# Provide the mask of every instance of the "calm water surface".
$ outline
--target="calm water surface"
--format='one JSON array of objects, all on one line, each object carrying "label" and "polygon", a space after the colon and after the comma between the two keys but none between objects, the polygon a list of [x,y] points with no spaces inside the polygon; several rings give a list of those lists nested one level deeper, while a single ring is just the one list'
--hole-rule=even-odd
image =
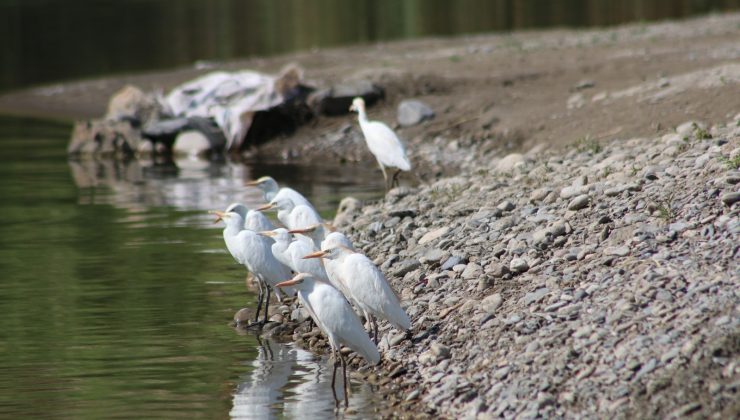
[{"label": "calm water surface", "polygon": [[[255,303],[255,295],[245,289],[244,272],[225,251],[220,230],[203,210],[225,207],[231,201],[259,202],[258,196],[242,187],[244,181],[268,172],[306,193],[325,214],[332,212],[341,196],[377,197],[382,181],[372,169],[329,168],[318,177],[314,168],[285,166],[249,167],[239,164],[200,164],[196,162],[177,162],[181,166],[147,164],[67,163],[65,148],[70,126],[36,121],[0,119],[0,378],[0,418],[62,417],[67,418],[135,417],[153,418],[190,416],[216,418],[327,417],[335,412],[330,386],[331,366],[326,359],[287,344],[281,344],[236,331],[228,325],[237,309]],[[368,385],[353,382],[349,416],[368,417],[383,407]]]}]

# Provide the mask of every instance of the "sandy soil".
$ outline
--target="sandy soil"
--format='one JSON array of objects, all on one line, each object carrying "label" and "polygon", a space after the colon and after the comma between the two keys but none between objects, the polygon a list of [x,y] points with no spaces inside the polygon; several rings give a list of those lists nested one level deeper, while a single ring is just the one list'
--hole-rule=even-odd
[{"label": "sandy soil", "polygon": [[[631,25],[599,30],[558,30],[407,41],[306,52],[220,64],[208,70],[249,68],[274,73],[288,63],[297,63],[305,69],[307,80],[324,87],[341,78],[361,76],[374,80],[386,89],[386,100],[369,110],[370,118],[395,123],[397,104],[404,99],[417,97],[435,109],[436,119],[397,132],[409,142],[412,159],[426,169],[422,178],[442,174],[466,163],[462,158],[456,160],[455,150],[474,148],[479,159],[501,156],[511,150],[541,149],[586,140],[626,139],[669,131],[686,120],[724,121],[740,110],[740,13],[675,22]],[[0,95],[0,114],[26,115],[67,119],[101,117],[110,94],[128,83],[147,89],[167,89],[207,71],[187,68],[170,71],[108,78],[55,85]],[[321,117],[287,138],[276,139],[249,153],[257,157],[289,156],[295,159],[310,159],[329,154],[340,160],[368,159],[365,149],[355,147],[360,138],[353,115],[338,117]],[[352,141],[336,141],[344,137]]]}]

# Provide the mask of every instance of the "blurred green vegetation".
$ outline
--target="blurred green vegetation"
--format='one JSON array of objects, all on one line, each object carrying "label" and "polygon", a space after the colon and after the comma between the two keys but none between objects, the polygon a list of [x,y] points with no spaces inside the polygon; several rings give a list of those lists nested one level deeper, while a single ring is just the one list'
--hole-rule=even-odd
[{"label": "blurred green vegetation", "polygon": [[0,63],[0,91],[41,83],[104,74],[163,68],[190,64],[198,60],[219,60],[336,45],[425,36],[461,34],[559,26],[581,27],[611,25],[626,22],[678,18],[700,13],[738,9],[740,0],[355,0],[124,0],[118,1],[96,0],[0,0]]}]

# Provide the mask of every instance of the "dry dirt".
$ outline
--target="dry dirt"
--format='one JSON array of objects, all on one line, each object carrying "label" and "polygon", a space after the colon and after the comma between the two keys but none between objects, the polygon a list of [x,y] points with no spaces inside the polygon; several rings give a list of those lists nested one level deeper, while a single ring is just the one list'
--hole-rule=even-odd
[{"label": "dry dirt", "polygon": [[[636,24],[597,30],[554,30],[395,42],[298,53],[219,64],[205,71],[192,68],[68,83],[0,95],[0,113],[66,119],[101,117],[111,94],[128,83],[147,89],[169,89],[206,71],[249,68],[274,73],[290,62],[304,67],[306,79],[318,86],[327,86],[340,79],[359,76],[374,80],[385,88],[386,99],[369,110],[369,117],[394,124],[398,102],[413,97],[428,103],[436,111],[436,118],[414,127],[396,130],[409,143],[411,156],[418,166],[432,170],[421,171],[422,178],[448,173],[467,162],[455,159],[454,150],[475,148],[477,160],[503,155],[510,151],[559,146],[581,140],[624,139],[668,132],[686,120],[713,122],[728,120],[740,109],[740,13],[655,24]],[[369,159],[364,147],[356,147],[360,139],[353,115],[337,117],[320,117],[291,136],[274,140],[249,153],[256,158],[290,157],[294,159],[324,158],[328,154],[340,160]]]}]

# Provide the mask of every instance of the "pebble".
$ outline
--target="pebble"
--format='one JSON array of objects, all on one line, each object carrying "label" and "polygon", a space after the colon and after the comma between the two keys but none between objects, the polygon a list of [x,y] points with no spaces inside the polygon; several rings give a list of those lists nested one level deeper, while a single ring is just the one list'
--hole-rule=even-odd
[{"label": "pebble", "polygon": [[568,205],[568,210],[575,211],[585,208],[589,205],[590,199],[588,195],[583,194],[574,198]]},{"label": "pebble", "polygon": [[419,245],[423,245],[434,241],[442,237],[449,232],[450,228],[446,226],[441,228],[428,232],[421,237],[418,242]]},{"label": "pebble", "polygon": [[728,206],[731,206],[739,201],[740,201],[740,192],[735,192],[731,193],[726,193],[722,195],[721,199],[724,204]]},{"label": "pebble", "polygon": [[604,249],[604,254],[606,255],[623,257],[629,255],[630,251],[629,247],[625,246],[620,246],[616,247],[608,247]]},{"label": "pebble", "polygon": [[481,301],[481,307],[486,313],[490,314],[494,314],[502,304],[504,302],[500,293],[495,293],[489,296],[488,296]]},{"label": "pebble", "polygon": [[509,268],[512,272],[516,273],[520,273],[525,272],[529,269],[529,266],[526,260],[522,258],[513,258],[510,263]]},{"label": "pebble", "polygon": [[456,265],[460,264],[463,260],[461,257],[457,256],[451,256],[442,264],[441,269],[442,270],[449,270],[451,269]]}]

